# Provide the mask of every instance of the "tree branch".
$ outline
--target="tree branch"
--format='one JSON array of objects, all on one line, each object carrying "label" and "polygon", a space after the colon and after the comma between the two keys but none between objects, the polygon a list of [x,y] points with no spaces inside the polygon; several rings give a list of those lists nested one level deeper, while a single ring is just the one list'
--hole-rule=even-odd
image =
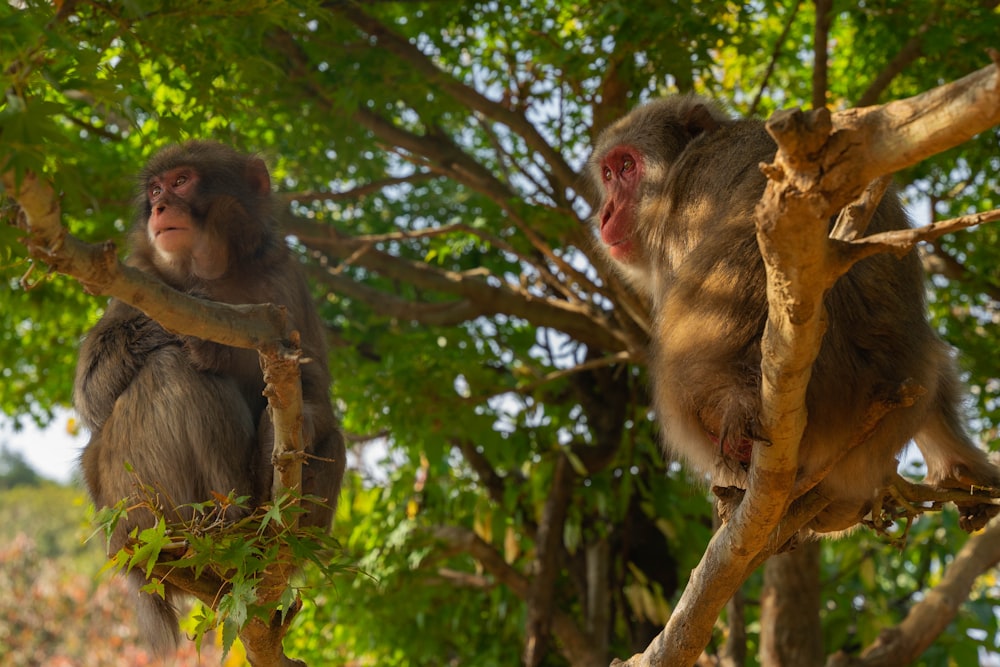
[{"label": "tree branch", "polygon": [[[490,100],[472,88],[460,82],[441,70],[418,48],[351,3],[333,2],[326,5],[329,9],[345,17],[377,40],[378,47],[392,52],[402,61],[422,74],[431,84],[435,84],[449,94],[461,105],[472,109],[496,121],[507,125],[513,133],[522,137],[530,148],[538,153],[550,168],[562,189],[573,187],[578,181],[578,176],[558,152],[523,115],[499,103]],[[560,201],[563,197],[549,184],[550,193]]]},{"label": "tree branch", "polygon": [[551,617],[555,603],[555,589],[560,569],[561,557],[563,553],[563,536],[565,522],[573,490],[573,483],[576,478],[569,458],[560,453],[556,461],[552,479],[535,540],[536,555],[527,603],[527,617],[523,656],[523,662],[528,667],[535,667],[540,664],[546,652],[551,625]]},{"label": "tree branch", "polygon": [[[474,533],[463,528],[455,526],[440,526],[433,529],[432,535],[455,551],[469,554],[518,597],[525,601],[529,599],[531,587],[529,580],[506,562],[501,554]],[[569,615],[558,609],[553,609],[551,615],[552,632],[561,644],[561,652],[574,667],[602,667],[607,661],[594,647],[592,640],[584,634]]]},{"label": "tree branch", "polygon": [[845,110],[834,115],[834,132],[824,153],[822,168],[835,173],[823,177],[826,191],[837,190],[842,182],[851,186],[843,189],[846,199],[831,200],[832,210],[837,210],[858,194],[864,185],[882,175],[900,170],[946,149],[955,146],[1000,123],[1000,52],[990,48],[989,54],[995,63],[959,80],[936,88],[908,99],[891,102],[882,107]]},{"label": "tree branch", "polygon": [[841,269],[844,273],[855,263],[867,257],[877,254],[887,252],[900,257],[905,255],[921,242],[931,242],[949,233],[1000,220],[1000,209],[967,215],[944,221],[935,222],[921,227],[883,232],[834,246],[841,257]]},{"label": "tree branch", "polygon": [[577,340],[601,350],[620,350],[629,345],[623,333],[611,324],[604,313],[586,303],[574,303],[535,295],[525,290],[514,290],[506,282],[496,287],[484,278],[481,271],[461,273],[431,267],[424,263],[397,257],[339,232],[330,226],[295,219],[287,226],[307,247],[379,273],[407,284],[456,296],[466,300],[475,307],[475,315],[502,313],[522,317],[539,326],[546,326],[565,332]]},{"label": "tree branch", "polygon": [[181,293],[166,285],[152,276],[119,262],[114,243],[90,244],[73,237],[62,225],[58,200],[51,186],[42,182],[33,174],[27,174],[19,181],[12,171],[0,175],[5,190],[19,205],[18,227],[28,234],[22,241],[33,259],[44,262],[53,270],[76,278],[89,293],[111,296],[138,308],[172,332],[194,336],[236,347],[255,349],[275,339],[287,339],[290,332],[288,320],[283,308],[273,305],[235,305],[216,303]]},{"label": "tree branch", "polygon": [[941,582],[928,591],[922,600],[910,609],[905,619],[896,627],[884,630],[873,644],[865,649],[858,658],[852,658],[841,652],[830,657],[827,667],[890,667],[912,663],[931,645],[954,618],[963,602],[968,599],[976,578],[1000,562],[1000,522],[993,520],[983,532],[970,537],[946,570]]},{"label": "tree branch", "polygon": [[[507,477],[499,474],[488,459],[477,448],[474,442],[464,438],[452,440],[452,445],[457,447],[462,453],[463,457],[477,475],[481,484],[485,487],[490,498],[495,502],[499,504],[503,503]],[[516,483],[524,482],[519,474]]]},{"label": "tree branch", "polygon": [[903,46],[896,55],[877,76],[857,101],[856,106],[863,107],[876,104],[882,92],[887,89],[891,81],[922,55],[924,35],[938,20],[937,12],[932,11],[925,21],[917,28],[916,32]]},{"label": "tree branch", "polygon": [[755,113],[772,74],[777,64],[778,59],[782,52],[783,46],[789,34],[802,2],[800,0],[796,0],[784,25],[781,33],[774,45],[771,56],[757,92],[748,110],[747,115],[752,117]]},{"label": "tree branch", "polygon": [[341,192],[305,191],[274,194],[275,198],[287,203],[297,200],[352,201],[360,199],[388,188],[406,184],[412,184],[437,178],[437,174],[427,171],[423,171],[400,177],[382,179],[363,184]]},{"label": "tree branch", "polygon": [[812,86],[812,109],[825,108],[828,86],[828,48],[829,32],[833,16],[833,0],[816,0],[815,7],[816,12],[813,43],[814,59]]},{"label": "tree branch", "polygon": [[972,271],[948,252],[941,244],[935,241],[928,241],[926,246],[919,246],[923,263],[926,271],[938,274],[950,280],[963,281],[977,284],[984,294],[994,301],[1000,303],[1000,287],[989,277],[983,276]]}]

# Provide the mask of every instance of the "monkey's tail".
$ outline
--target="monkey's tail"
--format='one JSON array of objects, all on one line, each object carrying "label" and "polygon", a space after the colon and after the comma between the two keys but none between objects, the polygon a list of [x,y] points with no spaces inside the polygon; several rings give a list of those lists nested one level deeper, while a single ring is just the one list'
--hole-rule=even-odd
[{"label": "monkey's tail", "polygon": [[164,598],[157,595],[143,592],[139,589],[148,582],[142,572],[134,571],[128,575],[130,587],[136,596],[136,609],[138,625],[142,638],[158,656],[171,653],[177,649],[180,640],[177,610],[172,603],[172,586],[166,584]]}]

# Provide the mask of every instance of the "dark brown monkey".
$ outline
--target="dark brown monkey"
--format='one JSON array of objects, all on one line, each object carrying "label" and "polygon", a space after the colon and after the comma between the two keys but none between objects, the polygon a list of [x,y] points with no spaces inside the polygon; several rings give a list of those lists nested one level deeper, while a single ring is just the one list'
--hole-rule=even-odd
[{"label": "dark brown monkey", "polygon": [[[777,148],[760,121],[730,119],[707,100],[680,95],[641,106],[611,126],[599,138],[589,164],[591,178],[600,185],[603,199],[594,220],[605,250],[632,286],[652,298],[654,323],[651,370],[656,410],[666,445],[701,473],[710,475],[714,486],[747,488],[746,471],[753,446],[765,440],[759,424],[761,341],[767,314],[765,270],[755,235],[754,210],[767,184],[757,165],[772,161]],[[1000,475],[965,433],[960,415],[961,387],[950,351],[926,321],[923,277],[918,258],[912,253],[900,260],[886,254],[866,259],[841,278],[825,297],[829,325],[807,389],[808,424],[799,450],[800,475],[819,470],[859,439],[868,408],[910,380],[927,391],[912,407],[891,410],[863,442],[838,462],[817,490],[833,502],[809,526],[816,532],[840,531],[857,524],[898,465],[896,457],[912,437],[928,462],[927,482],[942,487],[999,486]],[[909,225],[896,195],[890,191],[882,201],[869,228],[872,233]]]},{"label": "dark brown monkey", "polygon": [[[85,481],[97,507],[113,505],[122,498],[136,498],[135,478],[157,490],[167,511],[179,505],[212,500],[212,493],[250,495],[256,503],[270,498],[272,427],[262,392],[264,385],[257,352],[171,334],[140,311],[114,299],[82,345],[75,382],[75,407],[92,435],[81,457]],[[328,527],[344,471],[345,447],[330,402],[324,331],[302,274],[274,224],[269,176],[263,161],[217,143],[194,141],[159,152],[140,174],[141,189],[127,263],[156,276],[178,290],[225,303],[272,303],[286,306],[301,337],[302,354],[312,361],[301,366],[304,405],[303,438],[312,457],[303,469],[303,492],[327,499],[326,505],[311,505],[301,524]],[[167,600],[140,592],[137,609],[143,634],[161,651],[177,643],[177,616],[169,598],[178,592],[167,585]],[[152,525],[151,513],[133,509],[113,533],[110,549],[120,550],[132,528]],[[135,589],[146,583],[141,571],[129,574]]]}]

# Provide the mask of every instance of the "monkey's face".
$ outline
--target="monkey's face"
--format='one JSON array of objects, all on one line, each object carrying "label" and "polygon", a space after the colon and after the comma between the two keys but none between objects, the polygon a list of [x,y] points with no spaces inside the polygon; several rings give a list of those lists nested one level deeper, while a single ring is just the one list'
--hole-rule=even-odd
[{"label": "monkey's face", "polygon": [[179,167],[163,174],[154,176],[147,185],[147,197],[150,210],[147,227],[150,242],[158,253],[169,256],[181,253],[189,253],[193,247],[197,230],[191,215],[189,202],[197,190],[199,177],[197,173],[189,167]]},{"label": "monkey's face", "polygon": [[216,279],[227,271],[225,245],[208,233],[195,204],[199,200],[200,174],[191,166],[180,166],[152,176],[147,183],[146,194],[149,212],[146,228],[147,237],[153,252],[154,264],[167,275],[178,277],[193,275],[203,279]]},{"label": "monkey's face", "polygon": [[638,149],[628,144],[620,144],[608,151],[597,163],[603,192],[602,203],[597,219],[600,237],[611,257],[621,263],[632,264],[640,260],[640,246],[635,234],[637,205],[644,168],[644,162]]}]

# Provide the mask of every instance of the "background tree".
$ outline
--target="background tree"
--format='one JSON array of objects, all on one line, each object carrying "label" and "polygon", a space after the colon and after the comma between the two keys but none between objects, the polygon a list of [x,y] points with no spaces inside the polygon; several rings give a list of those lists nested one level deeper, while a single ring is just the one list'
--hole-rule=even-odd
[{"label": "background tree", "polygon": [[[707,494],[661,457],[648,409],[644,363],[647,308],[597,262],[586,221],[592,200],[579,175],[594,133],[638,102],[656,94],[693,90],[724,98],[737,113],[766,117],[779,108],[823,102],[835,109],[905,97],[979,68],[1000,24],[995,2],[865,3],[865,7],[797,3],[524,2],[516,3],[244,3],[206,2],[182,8],[160,2],[7,3],[0,11],[5,100],[0,111],[0,161],[51,176],[63,194],[62,209],[72,232],[92,241],[122,235],[136,167],[158,146],[189,137],[212,137],[263,153],[289,206],[285,223],[312,277],[335,347],[330,360],[337,398],[359,462],[342,501],[337,531],[365,573],[303,612],[300,653],[319,662],[360,657],[378,664],[513,664],[525,653],[533,664],[601,664],[643,649],[660,628],[711,532]],[[901,550],[868,530],[821,548],[822,655],[867,647],[936,581],[964,539],[950,514],[919,520]],[[4,364],[0,401],[6,414],[43,420],[68,399],[77,340],[103,305],[68,279],[28,271],[15,229],[0,229],[1,266],[12,289],[0,291]],[[942,239],[926,248],[936,322],[964,354],[984,441],[995,440],[1000,384],[995,353],[997,231],[988,228]],[[919,218],[947,217],[995,206],[998,134],[991,132],[899,175]],[[922,662],[972,661],[998,638],[985,580]],[[719,629],[718,644],[749,629],[745,653],[768,664],[758,645],[760,579],[753,577]]]}]

